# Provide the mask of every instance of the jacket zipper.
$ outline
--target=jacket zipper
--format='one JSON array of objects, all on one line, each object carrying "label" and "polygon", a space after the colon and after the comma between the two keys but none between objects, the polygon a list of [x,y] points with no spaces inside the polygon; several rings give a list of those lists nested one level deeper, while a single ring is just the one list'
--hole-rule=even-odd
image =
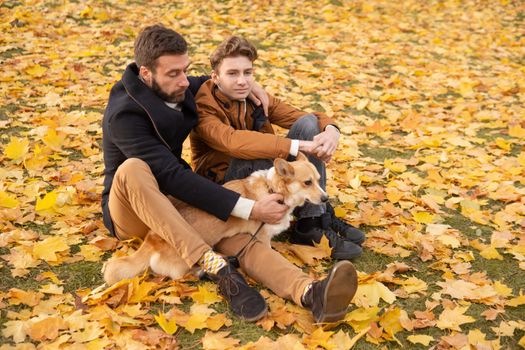
[{"label": "jacket zipper", "polygon": [[243,129],[243,124],[241,120],[241,103],[242,102],[238,101],[239,106],[238,107],[238,121],[241,129]]},{"label": "jacket zipper", "polygon": [[155,123],[148,110],[136,99],[131,95],[125,86],[124,87],[128,95],[129,96],[144,110],[150,119],[156,132],[158,136],[161,140],[168,148],[171,152],[172,150],[172,149],[169,145],[164,139],[161,135]]}]

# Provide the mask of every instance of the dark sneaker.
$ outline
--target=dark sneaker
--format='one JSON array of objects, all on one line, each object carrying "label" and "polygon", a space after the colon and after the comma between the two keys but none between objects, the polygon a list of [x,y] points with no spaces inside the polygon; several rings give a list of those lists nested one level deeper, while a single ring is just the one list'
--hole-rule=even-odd
[{"label": "dark sneaker", "polygon": [[330,227],[340,235],[345,238],[356,244],[361,245],[365,240],[365,234],[361,231],[353,226],[344,221],[336,216],[333,208],[328,202],[326,205],[327,214],[329,214],[331,220]]},{"label": "dark sneaker", "polygon": [[219,270],[217,275],[208,274],[208,277],[217,283],[221,294],[227,301],[235,315],[247,321],[256,321],[267,315],[267,305],[265,300],[257,290],[249,286],[242,275],[232,266],[229,264],[220,270]]},{"label": "dark sneaker", "polygon": [[325,279],[313,282],[310,289],[306,292],[302,299],[304,307],[311,310],[316,323],[321,323],[336,322],[342,320],[345,316],[349,305],[356,292],[358,285],[357,273],[352,263],[348,261],[340,261],[334,265]]},{"label": "dark sneaker", "polygon": [[352,242],[339,237],[330,227],[323,228],[320,217],[315,218],[305,218],[298,220],[291,234],[290,241],[292,243],[306,245],[314,245],[314,242],[319,244],[323,235],[327,237],[329,244],[332,249],[331,257],[334,259],[343,260],[347,260],[355,258],[362,254],[362,248]]}]

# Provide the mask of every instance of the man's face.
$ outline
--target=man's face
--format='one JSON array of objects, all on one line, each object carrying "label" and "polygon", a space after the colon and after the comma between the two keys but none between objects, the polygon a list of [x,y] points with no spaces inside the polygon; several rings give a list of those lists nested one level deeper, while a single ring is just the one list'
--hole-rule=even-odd
[{"label": "man's face", "polygon": [[179,55],[168,55],[160,56],[157,60],[155,70],[154,72],[148,69],[144,66],[140,67],[140,73],[147,85],[161,98],[167,102],[174,103],[184,101],[185,96],[185,92],[189,85],[189,82],[186,75],[186,72],[190,62],[189,58],[187,54],[183,54]]},{"label": "man's face", "polygon": [[237,100],[244,100],[250,93],[254,83],[254,70],[252,62],[245,56],[240,56],[236,57],[230,57],[224,58],[216,70],[211,74],[214,81],[220,88],[222,92],[232,99]]}]

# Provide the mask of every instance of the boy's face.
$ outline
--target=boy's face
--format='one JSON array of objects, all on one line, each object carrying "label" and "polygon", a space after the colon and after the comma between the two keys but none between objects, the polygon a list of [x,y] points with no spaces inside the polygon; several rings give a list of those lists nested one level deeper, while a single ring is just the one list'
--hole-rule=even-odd
[{"label": "boy's face", "polygon": [[252,62],[245,56],[238,56],[224,58],[217,68],[212,73],[212,78],[215,84],[219,86],[222,92],[232,99],[237,100],[244,100],[250,93],[254,83],[254,70]]}]

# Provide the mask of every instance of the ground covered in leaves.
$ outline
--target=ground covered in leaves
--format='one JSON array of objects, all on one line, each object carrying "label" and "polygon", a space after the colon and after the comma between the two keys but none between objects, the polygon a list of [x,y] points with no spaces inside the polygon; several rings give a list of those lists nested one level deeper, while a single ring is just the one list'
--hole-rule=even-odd
[{"label": "ground covered in leaves", "polygon": [[[155,6],[135,1],[1,1],[0,146],[0,349],[204,348],[209,349],[349,349],[434,348],[443,349],[514,349],[525,346],[525,44],[525,9],[522,1],[296,1],[215,2],[200,1],[157,1]],[[193,280],[171,281],[149,274],[106,288],[101,277],[102,263],[113,255],[128,254],[138,243],[115,241],[102,226],[99,204],[103,172],[100,123],[109,89],[132,59],[133,39],[143,25],[161,22],[183,33],[190,43],[194,74],[208,73],[208,54],[224,37],[235,32],[253,41],[260,50],[257,78],[270,92],[303,109],[324,111],[336,119],[343,134],[339,151],[329,167],[329,192],[338,214],[368,232],[364,255],[355,261],[361,285],[345,320],[337,325],[314,325],[309,313],[262,288],[270,306],[270,314],[256,325],[241,322],[231,315],[212,284]],[[313,276],[322,276],[331,263],[323,246],[309,249],[290,245],[283,238],[274,247]]]}]

